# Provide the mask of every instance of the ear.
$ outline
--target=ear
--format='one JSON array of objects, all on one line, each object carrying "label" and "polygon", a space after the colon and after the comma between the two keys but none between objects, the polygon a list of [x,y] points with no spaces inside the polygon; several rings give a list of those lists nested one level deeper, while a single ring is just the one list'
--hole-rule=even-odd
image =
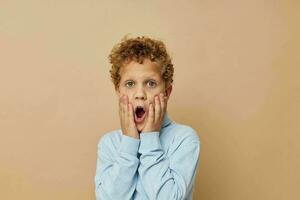
[{"label": "ear", "polygon": [[171,85],[165,90],[165,95],[167,96],[168,100],[170,96],[172,91],[172,85]]}]

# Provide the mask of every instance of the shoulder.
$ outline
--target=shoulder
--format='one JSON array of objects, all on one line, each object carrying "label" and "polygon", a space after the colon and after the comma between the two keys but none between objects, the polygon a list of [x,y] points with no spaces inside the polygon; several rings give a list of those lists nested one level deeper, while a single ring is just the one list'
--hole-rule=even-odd
[{"label": "shoulder", "polygon": [[181,143],[196,143],[200,144],[200,137],[197,131],[192,127],[188,125],[179,123],[177,122],[172,121],[171,126],[169,126],[171,132],[175,133],[174,136],[174,140]]},{"label": "shoulder", "polygon": [[102,135],[98,141],[98,149],[101,146],[105,145],[105,146],[109,145],[108,146],[114,145],[113,146],[119,145],[118,144],[121,139],[121,131],[119,128],[118,130],[114,130],[107,132],[103,135]]},{"label": "shoulder", "polygon": [[191,154],[196,155],[198,156],[200,152],[200,146],[201,146],[200,142],[200,138],[198,132],[192,127],[188,125],[179,123],[173,121],[170,125],[171,126],[165,127],[169,129],[167,130],[166,130],[168,137],[169,135],[168,139],[170,139],[170,142],[168,146],[168,156],[173,158],[179,156],[179,157],[184,156],[186,156],[187,153]]},{"label": "shoulder", "polygon": [[102,135],[98,141],[97,148],[98,156],[102,157],[104,159],[113,161],[117,154],[118,149],[119,145],[120,141],[119,143],[120,131],[118,130],[114,130],[112,131],[107,132],[103,135]]}]

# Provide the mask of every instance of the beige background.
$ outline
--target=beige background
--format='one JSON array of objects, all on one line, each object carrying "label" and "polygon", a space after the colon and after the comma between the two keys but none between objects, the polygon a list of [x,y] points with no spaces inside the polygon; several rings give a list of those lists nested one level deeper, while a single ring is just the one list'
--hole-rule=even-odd
[{"label": "beige background", "polygon": [[198,131],[201,139],[201,152],[200,165],[195,187],[194,200],[293,200],[300,199],[299,190],[300,183],[299,138],[300,86],[299,75],[300,25],[300,1],[275,0],[179,1],[150,1],[130,0],[108,1],[84,0],[68,1],[0,0],[0,191],[0,199],[57,200],[94,199],[94,184],[93,180],[95,172],[97,143],[100,137],[108,131],[119,128],[119,121],[117,111],[117,101],[108,72],[109,68],[107,56],[113,45],[126,34],[152,36],[163,40],[167,45],[175,65],[174,89],[168,107],[170,117],[177,122],[190,125]]}]

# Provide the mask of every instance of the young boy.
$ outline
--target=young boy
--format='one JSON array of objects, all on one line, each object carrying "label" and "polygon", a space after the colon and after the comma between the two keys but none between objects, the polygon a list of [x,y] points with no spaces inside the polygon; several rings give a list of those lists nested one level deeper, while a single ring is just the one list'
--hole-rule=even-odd
[{"label": "young boy", "polygon": [[130,38],[124,37],[122,41],[113,48],[109,56],[112,67],[110,71],[115,90],[119,98],[119,114],[121,129],[106,133],[99,141],[96,173],[95,180],[95,189],[96,199],[109,200],[191,200],[194,182],[199,161],[200,145],[200,138],[192,127],[171,121],[167,113],[167,105],[172,89],[173,75],[174,69],[170,58],[162,41],[144,37]]}]

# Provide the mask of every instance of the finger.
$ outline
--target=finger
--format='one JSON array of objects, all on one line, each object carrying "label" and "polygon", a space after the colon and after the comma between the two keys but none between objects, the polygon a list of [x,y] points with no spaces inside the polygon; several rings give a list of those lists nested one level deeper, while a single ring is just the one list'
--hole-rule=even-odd
[{"label": "finger", "polygon": [[160,95],[161,110],[161,120],[163,118],[165,111],[165,102],[164,95],[162,92]]},{"label": "finger", "polygon": [[125,124],[124,123],[124,110],[123,95],[119,100],[119,111],[120,121],[122,129],[123,130]]},{"label": "finger", "polygon": [[128,121],[128,100],[126,94],[124,97],[124,116],[127,123]]},{"label": "finger", "polygon": [[121,115],[123,111],[123,107],[122,102],[123,97],[122,95],[119,99],[119,103],[118,101],[119,105],[119,114],[121,117]]},{"label": "finger", "polygon": [[134,119],[133,110],[133,106],[130,102],[129,104],[129,119],[131,123],[134,123]]},{"label": "finger", "polygon": [[150,103],[149,108],[149,117],[148,122],[152,124],[154,123],[154,109],[153,111],[154,107],[152,103]]},{"label": "finger", "polygon": [[155,123],[159,121],[161,112],[161,107],[159,97],[159,95],[155,96]]}]

